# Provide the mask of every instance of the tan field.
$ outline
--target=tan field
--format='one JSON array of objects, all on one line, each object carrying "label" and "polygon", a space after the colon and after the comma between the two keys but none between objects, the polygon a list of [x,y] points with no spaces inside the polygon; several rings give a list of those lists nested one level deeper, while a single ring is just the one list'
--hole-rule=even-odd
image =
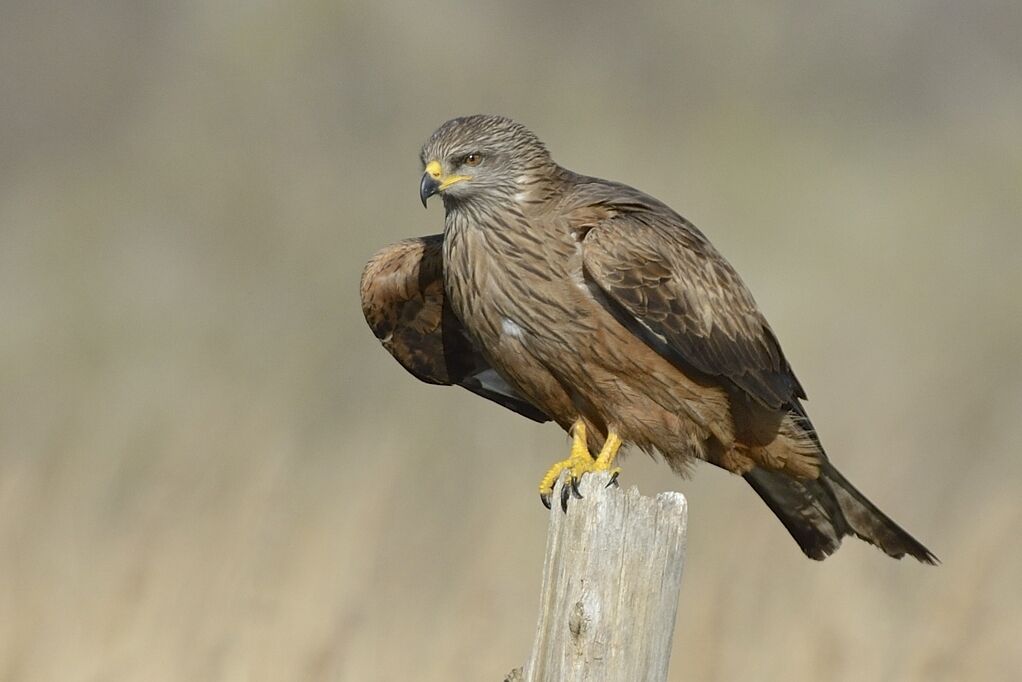
[{"label": "tan field", "polygon": [[506,113],[531,126],[568,168],[633,184],[664,200],[701,227],[746,278],[811,398],[807,406],[832,458],[849,478],[942,559],[940,568],[896,561],[852,539],[825,563],[809,561],[744,481],[703,465],[689,481],[638,453],[626,459],[622,482],[647,492],[681,489],[690,499],[690,530],[671,680],[1013,680],[1022,674],[1022,5],[1016,2],[820,4],[788,2],[703,6],[473,2],[7,2],[0,10],[0,681],[497,681],[526,658],[535,622],[546,521],[535,487],[548,464],[566,454],[567,437],[456,389],[419,384],[384,352],[363,321],[358,302],[359,270],[374,250],[395,240],[442,230],[441,204],[419,205],[419,145],[447,117],[478,112]]}]

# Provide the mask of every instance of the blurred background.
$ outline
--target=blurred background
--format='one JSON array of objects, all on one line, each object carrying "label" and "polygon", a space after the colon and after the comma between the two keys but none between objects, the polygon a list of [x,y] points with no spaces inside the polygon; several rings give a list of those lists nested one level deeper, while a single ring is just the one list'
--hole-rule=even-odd
[{"label": "blurred background", "polygon": [[849,478],[944,560],[938,569],[892,560],[853,539],[824,564],[809,561],[744,482],[704,465],[689,482],[638,453],[626,460],[622,482],[649,493],[678,488],[690,498],[690,531],[671,680],[1015,680],[1020,672],[1022,416],[1022,6],[1018,2],[692,3],[406,2],[182,2],[5,0],[0,34],[0,680],[498,680],[526,659],[535,625],[546,524],[535,486],[548,465],[566,453],[567,438],[460,390],[419,384],[385,353],[363,322],[358,299],[359,270],[377,247],[442,229],[442,208],[418,204],[419,145],[452,115],[496,111],[522,120],[572,169],[638,185],[699,224],[743,275],[769,318],[811,399],[808,407],[832,457]]}]

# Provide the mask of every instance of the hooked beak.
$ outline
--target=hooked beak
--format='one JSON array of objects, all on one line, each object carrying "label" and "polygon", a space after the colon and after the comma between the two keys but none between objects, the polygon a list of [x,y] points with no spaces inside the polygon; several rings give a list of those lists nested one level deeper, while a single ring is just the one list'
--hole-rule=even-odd
[{"label": "hooked beak", "polygon": [[456,175],[444,176],[441,165],[439,161],[433,160],[426,165],[425,171],[420,182],[420,198],[425,208],[429,197],[445,190],[456,183],[469,180],[469,176],[463,175]]},{"label": "hooked beak", "polygon": [[427,199],[439,191],[440,184],[439,180],[427,171],[423,175],[420,184],[419,195],[424,207],[427,207]]}]

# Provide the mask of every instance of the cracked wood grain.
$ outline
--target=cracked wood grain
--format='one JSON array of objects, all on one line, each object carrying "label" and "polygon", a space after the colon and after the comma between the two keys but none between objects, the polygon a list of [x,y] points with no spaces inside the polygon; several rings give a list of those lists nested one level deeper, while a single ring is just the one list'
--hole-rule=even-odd
[{"label": "cracked wood grain", "polygon": [[686,500],[679,492],[663,493],[653,498],[641,496],[637,489],[607,488],[608,474],[588,474],[579,484],[584,499],[571,499],[566,515],[555,503],[550,514],[539,615],[532,653],[524,669],[513,671],[507,679],[528,682],[657,682],[666,681],[683,568],[687,518]]}]

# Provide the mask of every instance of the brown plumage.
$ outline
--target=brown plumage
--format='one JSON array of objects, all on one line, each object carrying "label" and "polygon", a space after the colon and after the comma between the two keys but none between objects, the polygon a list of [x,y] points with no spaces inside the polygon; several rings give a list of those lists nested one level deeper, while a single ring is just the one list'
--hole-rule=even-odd
[{"label": "brown plumage", "polygon": [[497,374],[467,337],[461,324],[445,302],[442,277],[442,234],[400,241],[377,253],[364,269],[360,287],[364,314],[371,328],[384,347],[412,374],[424,382],[442,385],[458,385],[536,421],[545,422],[550,419],[533,405],[521,397]]},{"label": "brown plumage", "polygon": [[800,402],[806,397],[775,336],[738,275],[698,229],[661,202],[631,187],[574,173],[555,164],[541,142],[520,124],[499,116],[475,116],[450,120],[423,147],[422,199],[440,192],[446,209],[445,235],[403,242],[377,253],[362,275],[362,300],[368,322],[387,348],[407,369],[426,382],[461,385],[538,421],[548,417],[583,439],[590,450],[612,449],[601,466],[612,462],[618,440],[661,455],[678,472],[702,459],[745,477],[811,558],[822,559],[837,549],[844,535],[855,534],[896,558],[908,554],[929,564],[936,558],[860,494],[830,463]]}]

